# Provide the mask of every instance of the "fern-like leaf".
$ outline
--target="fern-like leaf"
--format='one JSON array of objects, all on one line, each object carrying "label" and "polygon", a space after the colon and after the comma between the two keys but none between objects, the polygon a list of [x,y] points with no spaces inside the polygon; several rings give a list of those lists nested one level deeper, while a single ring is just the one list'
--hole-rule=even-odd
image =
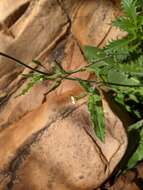
[{"label": "fern-like leaf", "polygon": [[133,24],[133,22],[126,17],[124,16],[120,16],[122,17],[118,17],[116,20],[112,22],[114,24],[112,25],[121,29],[119,30],[122,30],[129,33],[134,33],[134,30],[136,30],[136,28]]},{"label": "fern-like leaf", "polygon": [[118,67],[120,71],[125,72],[131,75],[138,76],[143,76],[143,55],[142,55],[137,59],[136,60],[121,64],[117,65],[120,67]]},{"label": "fern-like leaf", "polygon": [[129,49],[129,44],[131,41],[131,39],[127,37],[124,37],[126,38],[115,40],[113,40],[108,43],[104,49],[104,51],[105,51],[107,55],[114,55],[113,57],[116,59],[113,61],[122,61],[126,59],[127,59],[127,57],[131,54],[129,53],[134,50],[132,49],[133,48]]},{"label": "fern-like leaf", "polygon": [[137,16],[138,15],[137,8],[137,0],[123,0],[121,3],[121,4],[123,11],[125,14],[130,20],[134,21],[134,24],[136,24]]}]

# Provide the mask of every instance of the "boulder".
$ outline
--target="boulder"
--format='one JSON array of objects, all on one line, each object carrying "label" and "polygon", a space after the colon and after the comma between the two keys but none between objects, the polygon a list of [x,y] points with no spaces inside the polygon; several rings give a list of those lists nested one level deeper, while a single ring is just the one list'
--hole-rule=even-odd
[{"label": "boulder", "polygon": [[[54,91],[47,95],[46,94],[50,85],[48,81],[37,84],[25,95],[17,97],[25,86],[28,81],[23,78],[21,74],[30,73],[31,71],[5,58],[1,57],[0,62],[0,189],[27,190],[92,190],[100,186],[111,174],[124,155],[127,145],[127,136],[124,128],[126,124],[114,109],[107,97],[103,94],[103,104],[106,121],[106,134],[105,143],[102,143],[95,135],[91,126],[91,122],[87,107],[87,98],[82,99],[73,104],[71,100],[71,96],[80,94],[83,90],[78,84],[70,81],[65,81]],[[83,45],[93,45],[99,47],[103,46],[109,39],[113,38],[120,37],[124,34],[111,26],[111,22],[114,18],[118,9],[117,4],[109,0],[71,0],[67,1],[55,0],[18,0],[14,2],[10,0],[1,0],[0,5],[0,41],[0,51],[8,54],[34,67],[41,67],[31,63],[32,59],[40,60],[44,67],[48,70],[55,59],[60,61],[60,62],[66,70],[78,68],[87,64],[82,51]],[[90,77],[87,72],[75,74],[77,76],[86,79]]]}]

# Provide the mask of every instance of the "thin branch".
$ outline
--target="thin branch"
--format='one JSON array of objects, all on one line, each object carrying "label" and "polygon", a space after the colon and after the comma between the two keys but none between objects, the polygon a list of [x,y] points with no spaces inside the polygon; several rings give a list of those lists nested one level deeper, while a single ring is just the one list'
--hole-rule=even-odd
[{"label": "thin branch", "polygon": [[[119,86],[126,87],[143,87],[143,84],[137,85],[131,85],[121,84],[108,82],[93,80],[87,80],[76,77],[72,78],[73,77],[67,77],[70,76],[72,74],[83,71],[86,71],[86,67],[87,68],[92,65],[98,62],[106,59],[110,57],[109,56],[104,58],[103,58],[95,61],[95,62],[82,67],[83,68],[77,69],[79,70],[69,71],[64,71],[68,74],[66,75],[64,75],[58,78],[60,78],[69,80],[78,81],[82,81],[90,83],[102,84],[109,85]],[[36,69],[30,66],[15,58],[2,52],[0,52],[0,55],[16,62],[23,66],[28,68],[34,71],[47,76],[47,75],[50,76],[48,75],[53,75],[53,73],[47,73]],[[52,77],[53,78],[48,78],[46,79],[52,80],[56,79]],[[61,65],[61,69],[63,69],[62,67]],[[59,67],[59,62],[58,65]],[[57,64],[57,61],[56,62]]]},{"label": "thin branch", "polygon": [[67,71],[65,71],[61,64],[60,65],[59,61],[55,60],[55,62],[56,64],[63,73],[67,73]]},{"label": "thin branch", "polygon": [[48,75],[48,73],[41,71],[30,66],[15,58],[2,52],[0,52],[0,55],[9,59],[18,63],[23,66],[27,68],[29,68],[29,69],[44,75]]},{"label": "thin branch", "polygon": [[121,84],[108,82],[93,80],[88,80],[75,77],[74,78],[70,77],[65,77],[65,79],[75,81],[83,81],[89,83],[103,84],[107,85],[111,85],[125,87],[143,87],[143,84],[137,85],[131,85]]},{"label": "thin branch", "polygon": [[44,92],[44,96],[48,96],[47,95],[54,90],[61,84],[62,80],[61,78],[61,80],[57,80],[54,82],[55,83],[51,85],[49,89],[45,94]]},{"label": "thin branch", "polygon": [[73,70],[69,71],[65,71],[69,74],[74,74],[79,72],[83,72],[86,71],[87,68],[101,61],[103,61],[110,57],[112,55],[108,56],[107,56],[103,58],[99,59],[98,59],[92,63],[86,65],[76,70],[71,71]]}]

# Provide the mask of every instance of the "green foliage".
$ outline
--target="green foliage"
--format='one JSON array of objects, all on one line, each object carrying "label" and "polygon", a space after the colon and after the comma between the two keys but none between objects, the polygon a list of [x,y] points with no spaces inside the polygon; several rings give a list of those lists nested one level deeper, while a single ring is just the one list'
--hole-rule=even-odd
[{"label": "green foliage", "polygon": [[[137,57],[140,55],[142,55],[143,33],[143,20],[142,9],[142,5],[141,1],[135,0],[122,0],[122,1],[121,5],[124,13],[124,16],[121,16],[116,19],[113,23],[114,26],[119,28],[124,31],[127,32],[127,36],[122,39],[118,40],[114,40],[105,47],[106,50],[105,51],[112,54],[112,53],[116,53],[121,55],[120,58],[122,59],[117,59],[118,61],[122,61],[124,60],[125,62],[130,59],[131,61],[133,57]],[[123,54],[123,58],[122,56]]]},{"label": "green foliage", "polygon": [[137,162],[142,160],[143,158],[143,119],[141,119],[141,120],[134,124],[130,126],[128,130],[129,132],[129,133],[133,131],[134,132],[135,130],[138,134],[139,138],[136,149],[135,150],[131,156],[130,157],[128,161],[126,167],[128,168],[126,169],[134,168],[132,167],[136,166]]},{"label": "green foliage", "polygon": [[90,84],[91,83],[85,82],[81,80],[80,83],[80,84],[86,91],[87,92],[89,93],[88,104],[88,109],[90,114],[93,127],[93,128],[95,132],[95,133],[99,139],[103,142],[104,142],[105,136],[105,130],[104,115],[102,107],[102,99],[100,95],[100,91],[99,93],[98,89],[93,88]]},{"label": "green foliage", "polygon": [[93,124],[93,126],[95,133],[100,140],[104,142],[105,136],[105,130],[104,115],[102,107],[102,100],[100,95],[98,91],[96,89],[95,93],[90,95],[88,101],[88,109],[90,113],[92,122]]},{"label": "green foliage", "polygon": [[35,73],[37,74],[23,75],[25,76],[23,77],[30,78],[30,80],[26,86],[19,95],[19,96],[24,95],[30,90],[31,90],[32,87],[36,84],[43,81],[44,79],[45,81],[45,76],[43,74]]},{"label": "green foliage", "polygon": [[[119,17],[114,21],[113,20],[113,25],[128,33],[124,38],[110,41],[103,49],[99,49],[92,47],[87,46],[85,49],[85,54],[87,58],[92,65],[89,70],[96,73],[100,80],[105,82],[109,84],[109,83],[118,84],[118,86],[109,85],[111,89],[116,92],[115,100],[120,104],[125,107],[125,109],[134,115],[137,119],[142,117],[142,111],[138,109],[139,105],[143,103],[142,94],[143,96],[143,89],[135,88],[136,86],[142,86],[143,84],[143,55],[143,20],[142,1],[134,0],[122,0],[121,4],[122,10],[123,8],[124,15]],[[95,61],[100,58],[101,59],[105,58],[105,57],[109,56],[108,58],[101,61],[96,64]],[[126,86],[126,88],[122,86]]]},{"label": "green foliage", "polygon": [[123,64],[119,64],[119,70],[128,74],[130,74],[130,76],[143,76],[143,55],[140,56],[136,59],[133,61],[132,60]]},{"label": "green foliage", "polygon": [[138,12],[137,11],[137,0],[123,0],[121,3],[122,9],[126,16],[129,20],[133,21],[133,24],[132,25],[136,24]]},{"label": "green foliage", "polygon": [[136,79],[132,77],[128,78],[130,77],[124,72],[121,72],[120,70],[113,68],[109,70],[107,74],[107,81],[111,83],[111,82],[124,85],[138,85],[139,83],[140,82]]},{"label": "green foliage", "polygon": [[140,139],[136,148],[135,152],[133,153],[128,161],[127,165],[127,169],[130,169],[136,166],[136,165],[139,161],[143,160],[143,127],[139,132]]},{"label": "green foliage", "polygon": [[[104,48],[100,49],[94,47],[86,46],[84,50],[87,58],[90,63],[89,66],[88,71],[95,73],[99,81],[107,86],[112,93],[112,98],[120,105],[133,117],[135,121],[142,119],[143,115],[143,109],[142,111],[143,103],[143,0],[122,0],[121,5],[124,15],[119,17],[113,22],[113,26],[117,27],[127,33],[122,39],[111,40]],[[124,168],[128,169],[134,167],[137,163],[139,161],[143,159],[143,124],[142,120],[129,128],[129,146],[127,152],[126,167],[124,164]],[[136,142],[134,139],[136,133],[137,135]],[[100,59],[98,63],[95,62]],[[100,118],[102,121],[104,120]]]},{"label": "green foliage", "polygon": [[[62,80],[72,80],[80,83],[80,84],[85,90],[89,97],[88,102],[88,107],[90,114],[95,133],[100,140],[104,142],[105,134],[105,127],[103,109],[102,111],[101,91],[105,89],[105,87],[112,92],[112,98],[132,115],[137,120],[141,119],[143,115],[143,112],[141,108],[143,105],[143,72],[142,68],[143,64],[143,0],[121,0],[121,6],[124,14],[113,21],[113,26],[116,27],[125,32],[126,36],[121,39],[111,40],[105,47],[101,49],[94,47],[90,47],[88,46],[84,48],[84,52],[89,64],[77,70],[67,71],[64,70],[60,63],[55,61],[53,68],[50,72],[38,61],[32,61],[39,67],[47,71],[43,71],[34,68],[10,56],[0,52],[0,55],[17,62],[22,65],[32,70],[34,72],[26,76],[30,80],[26,87],[21,94],[23,95],[29,91],[35,84],[42,81],[47,80],[51,81],[52,83],[47,93],[49,93],[57,88],[61,84]],[[79,78],[73,77],[72,74],[83,71],[87,71],[91,73],[95,73],[97,78],[96,80],[84,80]],[[134,165],[135,162],[141,159],[135,155],[133,161],[131,160],[129,165]],[[139,148],[135,154],[136,155],[140,152]],[[141,136],[142,139],[142,132],[140,132]]]},{"label": "green foliage", "polygon": [[127,170],[132,168],[136,166],[137,163],[143,159],[143,119],[142,119],[128,127],[128,145],[126,153],[119,166],[120,170],[118,168],[117,174],[116,172],[116,177]]}]

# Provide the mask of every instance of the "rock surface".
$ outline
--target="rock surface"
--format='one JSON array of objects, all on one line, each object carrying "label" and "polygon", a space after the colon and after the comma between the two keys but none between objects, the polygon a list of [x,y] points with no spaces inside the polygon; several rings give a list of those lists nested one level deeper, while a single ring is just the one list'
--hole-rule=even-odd
[{"label": "rock surface", "polygon": [[[70,97],[73,95],[79,95],[83,90],[77,84],[70,81],[65,81],[57,90],[46,97],[45,93],[47,92],[49,83],[45,82],[37,85],[26,95],[15,98],[21,91],[28,81],[24,80],[20,74],[25,73],[29,73],[30,71],[5,58],[1,57],[0,62],[0,189],[29,190],[92,190],[102,184],[111,174],[123,156],[125,152],[127,144],[127,139],[123,123],[111,108],[105,96],[103,102],[106,121],[106,137],[105,144],[101,143],[94,135],[91,129],[91,124],[87,107],[87,100],[84,99],[73,105]],[[14,2],[10,0],[1,0],[0,5],[0,36],[0,50],[29,64],[36,67],[30,63],[33,58],[41,61],[47,69],[50,68],[50,63],[56,59],[60,61],[65,69],[71,69],[78,68],[82,65],[87,64],[82,53],[82,49],[83,45],[87,45],[103,46],[109,39],[125,35],[116,29],[111,27],[110,23],[116,15],[117,8],[116,4],[109,0],[71,0],[67,1],[55,0],[18,0]],[[88,73],[79,73],[77,75],[86,79],[89,77]]]}]

